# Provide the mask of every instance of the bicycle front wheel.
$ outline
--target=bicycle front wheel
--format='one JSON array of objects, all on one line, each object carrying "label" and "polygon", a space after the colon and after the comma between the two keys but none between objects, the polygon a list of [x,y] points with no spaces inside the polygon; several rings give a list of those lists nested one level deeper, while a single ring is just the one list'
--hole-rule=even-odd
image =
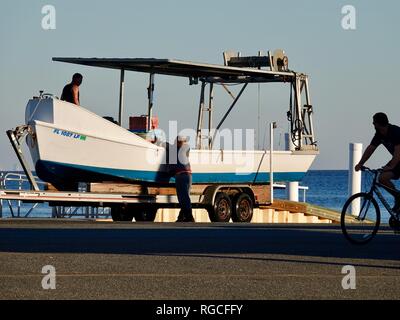
[{"label": "bicycle front wheel", "polygon": [[378,230],[380,222],[380,209],[375,199],[369,193],[357,193],[349,198],[344,205],[341,214],[341,227],[345,238],[354,244],[365,244],[372,240]]}]

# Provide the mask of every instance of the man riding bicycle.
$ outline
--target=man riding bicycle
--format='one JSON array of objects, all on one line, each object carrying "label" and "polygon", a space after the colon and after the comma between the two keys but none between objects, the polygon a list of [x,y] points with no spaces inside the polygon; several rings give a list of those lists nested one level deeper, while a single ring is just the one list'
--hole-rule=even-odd
[{"label": "man riding bicycle", "polygon": [[[396,191],[396,189],[391,180],[400,179],[400,127],[390,124],[387,115],[384,113],[380,112],[373,115],[373,122],[376,132],[370,144],[365,150],[359,163],[355,166],[355,170],[359,171],[364,164],[371,156],[379,145],[383,144],[392,155],[392,159],[383,167],[383,171],[380,175],[379,182]],[[400,211],[400,197],[397,197],[394,192],[392,194],[395,198],[395,204],[392,210],[397,212]]]}]

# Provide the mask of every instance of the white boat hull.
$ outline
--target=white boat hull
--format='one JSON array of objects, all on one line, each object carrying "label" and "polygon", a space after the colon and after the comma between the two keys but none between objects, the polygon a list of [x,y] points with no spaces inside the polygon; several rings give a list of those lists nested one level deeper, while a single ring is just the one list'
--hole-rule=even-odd
[{"label": "white boat hull", "polygon": [[[49,98],[40,100],[36,99],[30,100],[26,109],[26,123],[31,126],[35,135],[29,135],[27,141],[37,174],[42,180],[50,182],[60,187],[64,186],[69,187],[77,182],[86,182],[111,180],[116,181],[128,181],[140,183],[170,183],[174,181],[168,174],[168,168],[165,164],[166,154],[165,148],[155,145],[119,126],[85,109],[63,101]],[[189,159],[191,164],[193,183],[269,183],[269,152],[254,150],[191,150]],[[308,152],[298,151],[273,151],[275,181],[300,181],[311,165],[317,153],[313,151]]]}]

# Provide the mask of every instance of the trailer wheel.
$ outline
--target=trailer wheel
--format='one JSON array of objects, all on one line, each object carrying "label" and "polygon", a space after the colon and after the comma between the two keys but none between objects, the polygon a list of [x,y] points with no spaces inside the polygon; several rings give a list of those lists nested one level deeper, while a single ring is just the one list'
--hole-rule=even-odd
[{"label": "trailer wheel", "polygon": [[228,195],[222,192],[218,192],[216,196],[212,207],[208,209],[208,213],[209,215],[210,221],[215,222],[229,222],[229,221],[231,217],[231,210],[232,204],[230,199]]},{"label": "trailer wheel", "polygon": [[117,206],[111,207],[111,216],[114,222],[115,221],[132,221],[133,219],[133,215],[132,210],[133,209],[128,206],[124,206],[120,205],[122,206]]},{"label": "trailer wheel", "polygon": [[151,208],[149,209],[144,209],[136,211],[134,214],[135,219],[137,222],[142,221],[154,222],[157,212],[158,209],[156,208]]},{"label": "trailer wheel", "polygon": [[252,220],[253,214],[253,206],[254,208],[253,202],[251,198],[248,194],[244,193],[239,193],[234,197],[233,201],[232,210],[232,220],[235,222],[249,222]]}]

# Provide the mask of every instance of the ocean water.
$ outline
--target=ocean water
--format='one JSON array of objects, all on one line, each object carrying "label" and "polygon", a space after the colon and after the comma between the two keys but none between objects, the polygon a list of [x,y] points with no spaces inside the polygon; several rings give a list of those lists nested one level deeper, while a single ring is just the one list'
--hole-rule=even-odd
[{"label": "ocean water", "polygon": [[341,210],[348,197],[348,170],[313,170],[307,172],[300,184],[301,185],[308,186],[309,189],[306,193],[306,202],[335,210]]},{"label": "ocean water", "polygon": [[[334,210],[341,211],[343,205],[348,197],[348,170],[310,170],[300,182],[300,186],[307,186],[308,188],[305,195],[307,203],[313,204]],[[52,212],[52,208],[45,204],[40,204],[30,213],[29,217],[51,217]],[[8,181],[6,185],[7,189],[29,189],[29,183],[18,184],[18,182]],[[362,190],[364,191],[369,188],[371,180],[368,173],[363,173],[362,182]],[[282,189],[274,189],[274,198],[286,199],[286,191]],[[11,216],[11,212],[8,206],[7,202],[3,201],[3,217],[7,217]],[[19,215],[24,217],[32,205],[30,204],[23,204]],[[383,222],[389,218],[385,208],[380,204]],[[303,192],[300,190],[299,200],[303,202]],[[386,198],[390,204],[394,203],[390,195]],[[394,184],[400,189],[400,182],[398,181]],[[9,172],[0,172],[0,176],[3,176]],[[17,215],[16,210],[13,215]],[[85,214],[82,210],[81,214]]]},{"label": "ocean water", "polygon": [[[305,202],[334,210],[341,211],[342,208],[348,197],[348,172],[345,170],[309,170],[299,183],[300,186],[308,187],[305,193]],[[287,199],[286,190],[282,189],[274,189],[274,198]],[[302,190],[299,190],[299,201],[304,201],[304,194]]]},{"label": "ocean water", "polygon": [[[310,189],[306,193],[306,202],[312,204],[335,210],[340,212],[348,197],[349,197],[348,188],[348,170],[309,170],[300,183],[300,185],[306,186]],[[372,177],[371,173],[363,172],[362,175],[361,191],[365,192],[369,192],[372,182]],[[381,212],[381,217],[383,222],[387,222],[390,216],[385,207],[377,199]],[[390,194],[383,190],[380,190],[390,205],[393,206],[394,200]],[[397,189],[400,190],[400,181],[393,181]],[[285,191],[281,190],[279,196],[276,192],[276,196],[285,197]],[[302,194],[301,192],[299,196],[299,201],[303,201]]]}]

